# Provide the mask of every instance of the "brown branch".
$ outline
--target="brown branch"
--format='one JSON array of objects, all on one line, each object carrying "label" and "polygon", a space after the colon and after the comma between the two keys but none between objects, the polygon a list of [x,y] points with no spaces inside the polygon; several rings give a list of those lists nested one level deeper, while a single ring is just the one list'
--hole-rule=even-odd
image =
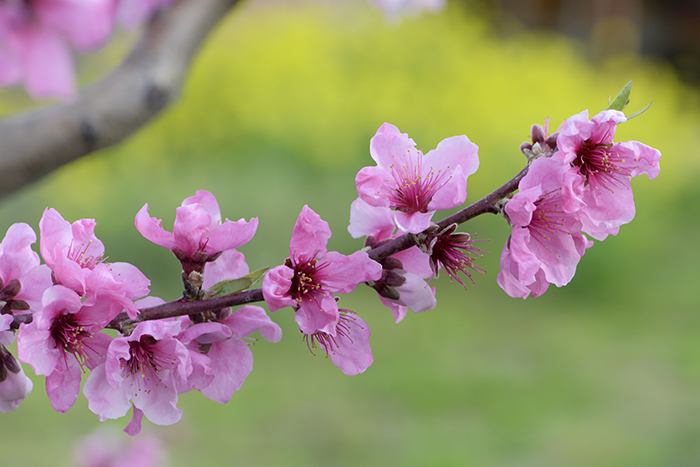
[{"label": "brown branch", "polygon": [[[144,321],[189,315],[257,302],[264,301],[262,289],[253,289],[244,292],[208,299],[192,301],[187,301],[180,299],[160,305],[139,310],[139,316],[134,320],[130,320],[125,312],[120,313],[105,327],[123,332],[127,327]],[[460,224],[484,213],[498,213],[496,206],[499,201],[514,192],[517,188],[520,181],[527,173],[529,166],[525,166],[515,177],[493,192],[480,200],[437,223],[441,230],[454,223]],[[405,234],[387,243],[369,251],[368,255],[375,261],[379,261],[393,254],[416,245],[420,235]],[[18,329],[21,323],[29,323],[33,320],[31,314],[15,315],[11,328]]]},{"label": "brown branch", "polygon": [[59,167],[91,152],[117,143],[132,134],[176,99],[192,60],[205,38],[224,15],[238,0],[180,0],[153,18],[146,27],[142,36],[126,59],[103,79],[81,92],[77,100],[71,103],[61,103],[11,116],[0,123],[0,198],[50,173]]}]

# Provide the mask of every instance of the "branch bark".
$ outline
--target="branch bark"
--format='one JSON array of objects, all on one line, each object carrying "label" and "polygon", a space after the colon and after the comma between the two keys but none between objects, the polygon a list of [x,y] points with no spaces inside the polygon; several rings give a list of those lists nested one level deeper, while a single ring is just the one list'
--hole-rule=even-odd
[{"label": "branch bark", "polygon": [[237,2],[237,0],[180,0],[153,18],[145,28],[143,35],[123,62],[98,83],[85,89],[74,102],[60,103],[15,115],[0,121],[0,197],[5,196],[50,173],[59,167],[94,151],[117,143],[136,131],[176,99],[194,56],[211,30]]}]

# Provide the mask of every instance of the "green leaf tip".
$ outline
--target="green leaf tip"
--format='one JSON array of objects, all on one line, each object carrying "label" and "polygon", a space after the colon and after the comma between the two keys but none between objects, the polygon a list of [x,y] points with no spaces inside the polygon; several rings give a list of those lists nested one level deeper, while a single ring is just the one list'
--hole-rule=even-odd
[{"label": "green leaf tip", "polygon": [[627,121],[628,121],[633,118],[640,115],[646,111],[651,106],[652,102],[650,102],[647,106],[640,110],[628,116],[626,116]]},{"label": "green leaf tip", "polygon": [[266,267],[252,272],[240,278],[221,281],[209,288],[206,293],[206,298],[211,298],[239,293],[249,288],[261,279],[262,277],[270,268]]},{"label": "green leaf tip", "polygon": [[631,93],[632,81],[630,80],[622,89],[616,96],[608,105],[604,110],[617,110],[621,111],[628,105],[630,93]]}]

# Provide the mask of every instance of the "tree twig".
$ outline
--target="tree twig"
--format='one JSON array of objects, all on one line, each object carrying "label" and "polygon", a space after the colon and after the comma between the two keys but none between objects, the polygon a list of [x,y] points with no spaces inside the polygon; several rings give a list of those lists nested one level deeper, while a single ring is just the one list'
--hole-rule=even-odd
[{"label": "tree twig", "polygon": [[180,0],[154,17],[147,25],[142,36],[124,61],[100,81],[82,91],[74,102],[60,103],[10,116],[0,122],[0,197],[5,196],[46,175],[63,165],[101,148],[116,144],[136,131],[176,99],[192,60],[205,38],[222,17],[236,4],[238,0]]}]

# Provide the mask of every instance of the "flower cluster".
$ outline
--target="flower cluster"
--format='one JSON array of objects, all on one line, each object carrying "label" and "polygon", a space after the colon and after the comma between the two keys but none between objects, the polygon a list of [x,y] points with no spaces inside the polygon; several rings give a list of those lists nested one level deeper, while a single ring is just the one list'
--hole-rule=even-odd
[{"label": "flower cluster", "polygon": [[58,96],[64,98],[71,98],[75,91],[75,79],[70,48],[82,53],[93,51],[102,46],[110,37],[116,19],[128,26],[133,26],[146,19],[157,9],[172,2],[172,0],[94,0],[86,1],[64,0],[25,0],[21,1],[0,1],[0,87],[23,83],[28,94],[35,99]]},{"label": "flower cluster", "polygon": [[567,119],[557,134],[550,136],[540,127],[534,125],[532,134],[533,144],[525,143],[521,147],[529,157],[535,156],[526,175],[519,183],[519,191],[505,205],[504,214],[514,229],[504,247],[500,262],[501,270],[498,276],[498,283],[509,296],[527,298],[530,294],[534,297],[542,295],[551,283],[559,287],[567,284],[573,277],[579,260],[593,243],[583,233],[602,241],[610,234],[617,235],[620,226],[631,221],[636,213],[630,182],[631,178],[644,173],[652,180],[659,174],[660,151],[636,141],[613,143],[616,125],[626,121],[624,114],[617,110],[605,110],[589,120],[587,110]]},{"label": "flower cluster", "polygon": [[[226,404],[253,368],[249,336],[258,330],[267,341],[276,342],[281,339],[281,330],[260,307],[248,305],[231,312],[231,308],[217,309],[205,315],[182,316],[154,321],[143,321],[139,309],[164,304],[162,299],[148,296],[150,282],[134,265],[107,261],[104,245],[95,235],[95,220],[82,219],[70,224],[55,209],[47,208],[40,222],[40,258],[30,247],[37,240],[34,231],[26,224],[13,224],[0,246],[0,274],[3,304],[0,327],[0,411],[13,411],[32,389],[32,383],[24,374],[21,366],[6,347],[14,339],[13,322],[18,313],[24,318],[18,328],[17,351],[19,360],[30,365],[38,375],[46,376],[46,391],[54,409],[63,413],[73,406],[80,391],[82,375],[90,370],[83,388],[90,409],[102,420],[123,417],[133,408],[132,420],[125,430],[130,434],[138,434],[144,414],[153,423],[166,425],[178,422],[183,412],[177,408],[178,394],[196,389],[212,400]],[[258,220],[222,221],[216,200],[211,193],[200,191],[178,208],[173,233],[163,231],[159,221],[148,217],[146,204],[136,217],[136,226],[147,239],[169,248],[183,263],[183,275],[200,279],[186,282],[184,301],[203,298],[203,287],[246,275],[249,271],[243,255],[235,249],[248,241],[255,233]],[[121,314],[133,324],[117,328],[121,331],[116,338],[102,331]]]},{"label": "flower cluster", "polygon": [[384,305],[390,308],[397,323],[403,319],[409,308],[416,313],[433,309],[436,305],[435,290],[424,280],[435,277],[441,268],[459,282],[456,271],[461,271],[471,278],[470,269],[482,272],[481,268],[475,267],[474,260],[484,252],[473,247],[471,236],[467,234],[454,234],[455,224],[441,229],[431,221],[436,211],[457,207],[465,202],[467,195],[467,178],[479,169],[478,147],[465,136],[455,136],[441,141],[436,148],[424,155],[417,149],[414,141],[391,124],[384,123],[370,141],[370,154],[378,165],[361,169],[355,179],[359,197],[352,204],[348,230],[354,238],[367,237],[366,246],[376,248],[400,236],[421,234],[423,238],[416,245],[382,259],[383,275],[372,284]]},{"label": "flower cluster", "polygon": [[[169,249],[181,263],[184,290],[181,299],[168,303],[149,295],[150,281],[132,264],[107,261],[104,244],[95,236],[96,221],[84,218],[70,224],[54,209],[46,208],[40,221],[39,255],[30,248],[38,239],[27,224],[13,224],[0,245],[0,412],[14,411],[33,388],[20,362],[30,365],[38,375],[45,376],[46,390],[53,408],[63,413],[73,406],[82,386],[90,409],[102,420],[124,417],[131,409],[132,417],[124,431],[132,435],[140,433],[143,416],[157,425],[173,425],[183,414],[177,406],[179,394],[194,390],[217,402],[227,403],[253,369],[252,335],[257,332],[268,342],[280,341],[281,330],[262,308],[248,303],[264,300],[271,313],[290,306],[307,349],[322,352],[346,375],[362,374],[373,362],[369,325],[354,311],[341,307],[339,294],[347,294],[363,283],[373,288],[398,324],[410,308],[415,314],[436,308],[436,292],[430,281],[442,271],[464,287],[463,275],[473,282],[472,274],[486,272],[477,262],[485,252],[478,248],[473,234],[456,232],[458,225],[482,213],[501,213],[513,229],[503,248],[497,282],[511,297],[541,296],[552,283],[560,287],[571,281],[581,258],[594,242],[587,237],[602,240],[633,219],[635,211],[630,179],[644,173],[654,179],[659,173],[660,152],[637,141],[613,143],[616,126],[627,120],[620,110],[605,110],[589,120],[585,111],[566,120],[555,135],[538,125],[532,127],[532,141],[520,146],[529,163],[517,177],[477,202],[435,223],[435,211],[460,207],[467,199],[467,179],[479,168],[478,147],[464,135],[449,137],[424,156],[413,140],[389,123],[382,124],[370,142],[370,153],[377,165],[362,168],[355,178],[358,197],[351,205],[349,231],[354,238],[365,237],[364,248],[349,255],[327,250],[331,226],[309,207],[304,205],[292,229],[287,260],[266,272],[260,289],[249,289],[268,268],[250,272],[240,248],[255,236],[259,219],[232,221],[221,217],[218,202],[210,192],[198,191],[178,206],[172,231],[164,230],[161,220],[150,216],[148,203],[135,216],[135,228],[149,241]],[[17,334],[17,358],[7,349]],[[117,330],[117,336],[102,331],[107,328]]]}]

